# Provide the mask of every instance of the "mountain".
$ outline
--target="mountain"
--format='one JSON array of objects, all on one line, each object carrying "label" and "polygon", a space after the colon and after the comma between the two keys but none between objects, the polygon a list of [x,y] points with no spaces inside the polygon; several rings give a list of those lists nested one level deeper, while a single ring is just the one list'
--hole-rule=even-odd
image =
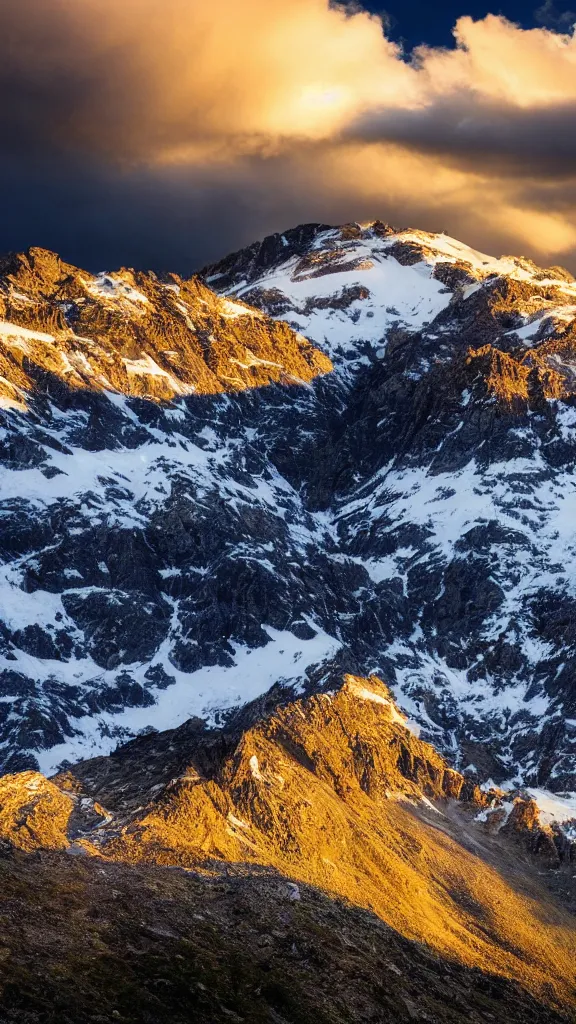
[{"label": "mountain", "polygon": [[435,750],[413,734],[381,679],[346,675],[336,693],[312,695],[278,706],[274,697],[248,705],[217,730],[196,718],[169,732],[143,735],[110,755],[83,762],[49,780],[32,770],[0,778],[0,876],[2,883],[0,966],[0,1020],[39,1024],[99,1024],[114,1020],[135,1024],[242,1021],[270,1024],[395,1024],[414,1020],[439,1024],[485,1024],[490,1021],[557,1023],[574,1021],[575,869],[559,830],[539,823],[536,805],[524,794],[485,792],[451,768]]},{"label": "mountain", "polygon": [[470,779],[563,792],[576,791],[576,689],[574,685],[574,401],[576,284],[562,268],[540,269],[526,259],[491,259],[443,235],[402,231],[377,222],[336,228],[312,224],[263,240],[188,280],[126,271],[92,276],[39,249],[5,259],[0,267],[2,390],[0,462],[2,532],[0,730],[5,772],[39,768],[50,773],[83,757],[107,753],[143,730],[176,728],[193,716],[223,728],[239,707],[273,689],[276,703],[339,688],[343,673],[383,677],[420,733]]},{"label": "mountain", "polygon": [[541,270],[525,259],[486,257],[447,237],[374,224],[308,225],[263,240],[186,280],[130,270],[91,275],[40,249],[4,258],[0,265],[0,740],[4,774],[0,778],[0,1024],[225,1024],[393,1024],[416,1021],[444,1024],[569,1024],[575,1014],[576,715],[574,682],[574,467],[576,283],[560,268]]}]

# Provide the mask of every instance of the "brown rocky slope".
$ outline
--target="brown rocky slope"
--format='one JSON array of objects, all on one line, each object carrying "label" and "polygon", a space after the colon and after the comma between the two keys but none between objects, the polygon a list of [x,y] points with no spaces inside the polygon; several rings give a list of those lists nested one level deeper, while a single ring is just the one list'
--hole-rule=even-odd
[{"label": "brown rocky slope", "polygon": [[286,383],[307,381],[332,369],[331,361],[285,323],[275,321],[254,308],[216,295],[196,276],[186,281],[171,273],[161,280],[155,274],[125,270],[94,275],[63,262],[55,253],[35,248],[0,260],[0,398],[5,406],[26,407],[27,394],[53,377],[71,387],[111,392],[165,401],[179,395],[236,391],[280,381]]},{"label": "brown rocky slope", "polygon": [[[43,835],[41,807],[34,805],[35,830],[21,831],[29,812],[32,773],[7,777],[0,784],[0,806],[10,793],[12,813],[0,817],[6,849],[35,847],[41,876],[49,880],[46,912],[53,931],[79,928],[78,919],[89,917],[92,952],[80,954],[82,987],[117,957],[115,993],[128,977],[132,986],[152,946],[165,974],[166,958],[183,957],[173,975],[159,984],[172,997],[184,973],[189,992],[191,945],[196,972],[212,961],[211,983],[201,980],[193,1001],[174,1011],[173,1020],[327,1021],[574,1019],[576,919],[548,890],[544,861],[534,862],[512,833],[507,836],[475,819],[499,799],[496,793],[486,794],[452,770],[408,729],[381,680],[348,676],[340,690],[278,707],[251,725],[232,721],[224,732],[212,733],[193,721],[175,732],[142,737],[109,757],[81,763],[49,782],[35,775],[47,811]],[[29,898],[22,892],[30,854],[13,853],[1,864],[16,905]],[[21,945],[3,964],[9,1004],[22,966]],[[121,1020],[157,1020],[153,1009],[135,1018],[124,995],[114,994]],[[249,988],[230,995],[228,969],[237,964],[240,989],[250,966]],[[219,1004],[212,1003],[210,1018],[197,1009],[206,985]],[[51,979],[59,1001],[70,976],[68,958],[61,978]],[[27,978],[23,1006],[35,1006],[34,984]],[[273,974],[277,1000],[261,999]],[[20,816],[14,813],[14,792],[19,782],[22,795]],[[59,805],[58,828],[52,818],[49,801]],[[120,956],[118,929],[125,928],[125,945]],[[73,857],[55,851],[66,842]],[[70,1021],[110,1019],[78,1015]]]}]

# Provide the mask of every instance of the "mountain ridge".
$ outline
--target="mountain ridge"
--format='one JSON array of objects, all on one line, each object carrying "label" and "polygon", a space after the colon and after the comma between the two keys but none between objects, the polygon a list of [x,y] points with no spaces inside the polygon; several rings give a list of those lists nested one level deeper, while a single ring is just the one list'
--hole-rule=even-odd
[{"label": "mountain ridge", "polygon": [[0,749],[4,773],[0,778],[0,1019],[3,1024],[147,1024],[230,1021],[270,1024],[390,1024],[394,1022],[571,1024],[575,1014],[576,712],[575,339],[576,284],[565,271],[509,257],[493,260],[448,237],[372,224],[306,225],[249,247],[187,282],[128,270],[91,276],[38,249],[0,263]]},{"label": "mountain ridge", "polygon": [[37,248],[0,260],[0,332],[3,338],[2,387],[4,404],[14,402],[16,408],[23,408],[22,393],[34,389],[25,364],[65,382],[68,387],[98,390],[167,401],[178,395],[221,392],[259,386],[274,380],[310,380],[316,373],[329,371],[332,365],[302,338],[249,306],[217,298],[197,277],[184,281],[173,273],[161,281],[156,274],[127,270],[91,275],[61,261],[56,254]]},{"label": "mountain ridge", "polygon": [[[221,333],[220,349],[236,352],[222,302],[252,311],[234,317],[247,364],[254,324],[310,355],[308,383],[287,385],[282,371],[263,385],[250,373],[225,394],[144,395],[71,387],[42,370],[29,395],[30,413],[10,407],[2,411],[3,620],[0,727],[6,766],[56,768],[59,762],[110,750],[143,727],[170,727],[197,713],[214,722],[281,681],[289,693],[327,687],[342,668],[358,675],[375,672],[388,680],[401,704],[456,766],[476,778],[568,791],[576,789],[571,575],[576,543],[564,505],[573,501],[573,346],[576,286],[562,269],[539,270],[529,260],[486,257],[445,236],[394,229],[376,222],[337,229],[313,224],[257,244],[203,273],[212,286],[232,294],[218,297],[195,278],[198,295]],[[132,361],[157,342],[152,316],[116,287],[132,289],[147,276],[127,280],[86,275],[79,315],[95,325],[125,324],[101,336]],[[39,305],[22,314],[21,330],[66,324],[57,283],[71,274],[37,252],[4,265],[4,295],[11,294],[37,272],[46,279]],[[171,305],[180,300],[172,288],[150,276],[148,286]],[[23,364],[32,373],[35,354],[23,354]],[[7,335],[0,348],[15,363]],[[86,287],[106,292],[86,300]]]},{"label": "mountain ridge", "polygon": [[[198,920],[211,910],[210,882],[221,878],[238,894],[254,880],[270,878],[284,906],[307,904],[313,891],[334,900],[334,920],[347,931],[344,907],[370,913],[365,926],[386,959],[393,934],[415,945],[411,958],[417,974],[417,948],[427,948],[437,959],[437,969],[475,969],[481,991],[491,992],[491,977],[521,986],[520,1004],[529,992],[542,1005],[537,1020],[547,1019],[545,1007],[569,1013],[575,999],[573,982],[574,918],[561,904],[576,905],[571,866],[574,852],[561,843],[561,831],[539,824],[533,802],[525,796],[483,791],[450,768],[437,752],[414,735],[382,681],[347,675],[336,692],[304,698],[271,711],[246,728],[207,731],[202,721],[191,722],[171,733],[143,736],[109,757],[86,762],[50,780],[30,771],[0,779],[0,839],[4,873],[20,874],[29,856],[39,857],[44,871],[62,873],[57,857],[86,861],[87,876],[138,869],[177,871],[204,890]],[[266,939],[254,955],[255,966],[278,964],[289,951]],[[427,991],[418,986],[408,998],[408,1018],[427,1020]],[[486,1019],[470,994],[458,1007],[480,1013],[467,1019]],[[174,918],[157,932],[162,944],[173,935]],[[115,914],[125,914],[125,882],[121,882]],[[275,913],[265,904],[253,918],[268,919]],[[303,941],[302,923],[292,934],[297,949]],[[284,937],[284,929],[276,923],[271,939]],[[232,936],[237,926],[234,918],[227,927]],[[312,919],[318,921],[318,908],[311,908]],[[124,926],[134,929],[133,917]]]}]

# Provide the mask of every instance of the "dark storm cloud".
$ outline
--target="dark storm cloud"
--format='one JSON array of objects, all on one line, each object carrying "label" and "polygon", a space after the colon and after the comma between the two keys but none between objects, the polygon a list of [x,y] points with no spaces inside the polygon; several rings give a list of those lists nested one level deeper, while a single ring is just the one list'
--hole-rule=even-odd
[{"label": "dark storm cloud", "polygon": [[0,163],[1,251],[21,249],[32,243],[60,252],[68,261],[95,271],[122,265],[188,273],[267,232],[278,229],[278,208],[284,210],[283,228],[306,211],[313,220],[313,199],[309,211],[282,190],[283,171],[278,166],[276,182],[269,166],[260,174],[257,166],[233,173],[207,174],[181,169],[128,168],[122,171],[92,162],[59,158],[38,164],[13,160]]},{"label": "dark storm cloud", "polygon": [[478,101],[477,94],[463,92],[456,97],[442,98],[435,103],[417,110],[384,110],[363,115],[348,127],[343,137],[349,141],[375,143],[392,142],[422,153],[432,154],[468,170],[517,177],[570,179],[576,176],[576,100],[544,107],[524,108],[503,103],[489,105]]},{"label": "dark storm cloud", "polygon": [[[17,159],[0,163],[0,251],[18,250],[35,243],[58,252],[70,262],[94,271],[126,265],[144,269],[173,270],[186,275],[206,264],[269,233],[288,228],[303,221],[342,222],[373,215],[374,198],[362,198],[354,188],[328,190],[313,168],[301,179],[302,170],[291,157],[269,159],[252,158],[239,165],[201,170],[184,167],[111,169],[104,164],[69,158],[43,161],[41,165]],[[394,204],[379,204],[389,218],[402,213]],[[414,215],[422,221],[425,210]]]}]

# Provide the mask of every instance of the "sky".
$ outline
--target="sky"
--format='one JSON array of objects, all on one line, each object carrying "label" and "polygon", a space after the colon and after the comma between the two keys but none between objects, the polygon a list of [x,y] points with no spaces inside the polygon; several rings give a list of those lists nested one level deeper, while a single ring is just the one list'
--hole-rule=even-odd
[{"label": "sky", "polygon": [[362,5],[367,11],[384,16],[391,38],[402,42],[409,49],[425,43],[431,46],[450,46],[452,42],[452,29],[459,17],[466,15],[481,19],[489,13],[502,15],[527,29],[545,26],[560,31],[569,31],[576,20],[576,0],[551,2],[528,0],[505,0],[501,3],[490,4],[484,0],[449,0],[443,3],[432,0],[395,0],[382,4],[378,2],[367,2]]},{"label": "sky", "polygon": [[336,224],[380,218],[394,225],[444,231],[492,254],[527,254],[542,264],[576,265],[576,13],[563,0],[520,3],[391,1],[385,5],[353,0],[97,0],[2,0],[0,7],[0,252],[40,245],[56,250],[67,260],[95,271],[126,265],[187,273],[260,237],[310,220]]}]

